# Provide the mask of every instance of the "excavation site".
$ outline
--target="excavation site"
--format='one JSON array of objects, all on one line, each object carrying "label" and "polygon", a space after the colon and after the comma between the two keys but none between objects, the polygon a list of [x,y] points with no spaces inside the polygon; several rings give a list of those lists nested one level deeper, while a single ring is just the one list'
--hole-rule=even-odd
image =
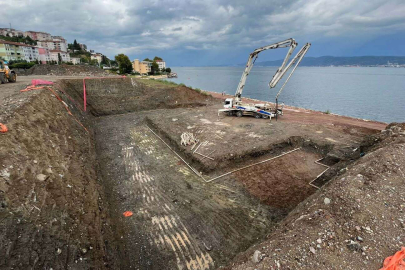
[{"label": "excavation site", "polygon": [[405,133],[403,124],[387,124],[285,106],[282,115],[276,119],[228,116],[217,112],[222,107],[226,96],[163,82],[122,77],[52,77],[53,84],[27,87],[32,80],[42,76],[27,76],[19,83],[2,86],[0,122],[8,128],[0,135],[0,269],[7,269],[241,269],[377,269],[383,260],[404,243],[404,197]]}]

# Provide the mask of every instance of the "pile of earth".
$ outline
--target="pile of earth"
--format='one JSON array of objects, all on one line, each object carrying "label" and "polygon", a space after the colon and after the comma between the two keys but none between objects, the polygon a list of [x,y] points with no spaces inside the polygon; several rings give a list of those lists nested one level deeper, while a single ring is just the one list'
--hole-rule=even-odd
[{"label": "pile of earth", "polygon": [[44,75],[67,76],[105,76],[109,74],[97,66],[81,65],[35,65],[27,71],[26,75]]}]

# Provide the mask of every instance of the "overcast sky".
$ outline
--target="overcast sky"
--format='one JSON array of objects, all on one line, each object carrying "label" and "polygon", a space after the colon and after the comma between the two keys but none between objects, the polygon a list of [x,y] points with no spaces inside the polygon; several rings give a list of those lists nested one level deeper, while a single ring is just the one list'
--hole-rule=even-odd
[{"label": "overcast sky", "polygon": [[[12,27],[24,31],[31,30],[48,32],[54,35],[62,35],[71,43],[75,39],[91,48],[112,58],[119,53],[126,53],[131,59],[160,56],[166,60],[169,66],[188,66],[236,64],[243,63],[247,60],[248,54],[256,48],[289,38],[295,38],[300,47],[307,42],[312,42],[312,47],[306,56],[316,56],[405,55],[405,0],[304,0],[300,1],[286,0],[196,0],[183,1],[171,0],[106,0],[102,1],[70,0],[0,0],[0,27]],[[274,51],[262,53],[258,61],[282,59],[285,48]]]}]

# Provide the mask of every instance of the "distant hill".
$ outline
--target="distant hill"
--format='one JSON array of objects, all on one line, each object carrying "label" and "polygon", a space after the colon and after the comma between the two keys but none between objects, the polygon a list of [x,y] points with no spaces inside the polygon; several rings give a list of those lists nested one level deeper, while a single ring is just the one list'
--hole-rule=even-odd
[{"label": "distant hill", "polygon": [[[346,66],[355,65],[364,66],[387,65],[389,61],[392,64],[405,65],[405,56],[371,56],[349,57],[341,57],[325,56],[320,57],[304,57],[300,65],[303,66]],[[272,61],[256,62],[255,66],[280,66],[283,60],[276,60]],[[246,64],[240,64],[244,66]]]}]

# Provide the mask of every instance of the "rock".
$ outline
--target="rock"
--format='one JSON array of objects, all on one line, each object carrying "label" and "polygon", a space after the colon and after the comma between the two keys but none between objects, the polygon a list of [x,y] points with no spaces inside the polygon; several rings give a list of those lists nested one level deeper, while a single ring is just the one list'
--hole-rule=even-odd
[{"label": "rock", "polygon": [[320,244],[322,243],[322,241],[319,237],[319,239],[317,239],[317,243]]},{"label": "rock", "polygon": [[262,253],[258,250],[256,250],[253,255],[252,260],[254,263],[259,263],[262,259]]},{"label": "rock", "polygon": [[51,168],[47,168],[46,171],[46,172],[51,174],[52,173],[52,169]]},{"label": "rock", "polygon": [[172,118],[173,123],[174,122],[179,120],[176,118]]},{"label": "rock", "polygon": [[86,254],[87,253],[87,249],[86,248],[82,248],[81,250],[82,254]]},{"label": "rock", "polygon": [[356,239],[361,242],[363,242],[364,241],[362,237],[358,236],[357,237]]},{"label": "rock", "polygon": [[316,252],[315,248],[311,247],[308,249],[310,249],[310,253],[311,251],[314,255]]},{"label": "rock", "polygon": [[33,163],[36,164],[39,162],[37,160],[33,160]]},{"label": "rock", "polygon": [[362,249],[360,244],[356,241],[354,241],[350,240],[350,241],[347,245],[348,249],[352,251],[361,251]]},{"label": "rock", "polygon": [[43,182],[41,181],[45,181],[47,178],[47,176],[43,174],[38,174],[36,177],[37,180]]},{"label": "rock", "polygon": [[325,198],[324,200],[324,204],[327,205],[331,203],[331,200],[329,198]]},{"label": "rock", "polygon": [[57,254],[58,255],[62,253],[62,251],[59,247],[56,252]]}]

